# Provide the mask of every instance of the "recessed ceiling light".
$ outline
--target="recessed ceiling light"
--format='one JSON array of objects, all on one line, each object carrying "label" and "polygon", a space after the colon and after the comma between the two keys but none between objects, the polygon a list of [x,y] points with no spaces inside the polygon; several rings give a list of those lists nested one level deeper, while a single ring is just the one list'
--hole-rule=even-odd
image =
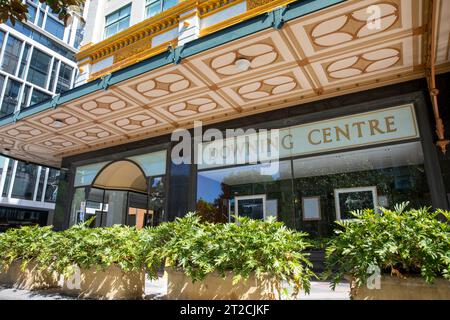
[{"label": "recessed ceiling light", "polygon": [[57,119],[56,119],[53,124],[53,126],[57,128],[61,128],[64,124],[61,120]]},{"label": "recessed ceiling light", "polygon": [[235,63],[236,68],[240,70],[241,71],[247,71],[250,67],[251,63],[248,59],[242,58],[240,58],[236,60]]}]

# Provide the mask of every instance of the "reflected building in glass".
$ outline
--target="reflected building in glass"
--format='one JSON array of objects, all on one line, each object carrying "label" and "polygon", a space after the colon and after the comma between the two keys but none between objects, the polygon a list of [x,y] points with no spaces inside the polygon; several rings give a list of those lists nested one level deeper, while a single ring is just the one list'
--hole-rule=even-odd
[{"label": "reflected building in glass", "polygon": [[[10,21],[0,25],[0,120],[16,114],[73,88],[77,74],[77,66],[75,55],[78,51],[83,35],[84,24],[81,16],[75,15],[71,24],[66,27],[51,10],[48,6],[36,0],[23,1],[28,5],[28,22],[16,22],[14,26]],[[59,173],[59,169],[46,166],[35,165],[37,159],[29,158],[24,161],[17,161],[14,157],[8,158],[8,141],[2,141],[3,150],[0,159],[0,229],[23,224],[36,223],[43,225],[52,222],[52,214],[55,206]],[[17,137],[17,142],[22,141]]]}]

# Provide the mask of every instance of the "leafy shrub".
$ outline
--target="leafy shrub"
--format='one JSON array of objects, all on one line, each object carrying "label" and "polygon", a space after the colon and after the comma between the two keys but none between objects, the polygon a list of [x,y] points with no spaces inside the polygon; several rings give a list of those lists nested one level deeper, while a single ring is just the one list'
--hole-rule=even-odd
[{"label": "leafy shrub", "polygon": [[206,222],[202,223],[197,215],[191,213],[183,218],[178,218],[175,222],[164,223],[155,228],[145,229],[144,233],[148,233],[147,247],[152,249],[144,251],[150,265],[159,258],[166,258],[174,268],[180,269],[194,281],[201,280],[210,273],[217,272],[224,277],[226,272],[233,271],[234,283],[246,278],[253,272],[260,278],[266,273],[276,280],[275,286],[280,289],[282,280],[289,282],[294,288],[293,296],[302,289],[309,293],[310,287],[309,279],[314,275],[310,269],[312,265],[303,251],[310,246],[304,239],[306,234],[293,231],[286,228],[282,222],[253,220],[246,218],[238,218],[238,223],[214,224]]},{"label": "leafy shrub", "polygon": [[39,266],[43,258],[49,251],[49,245],[52,241],[55,235],[51,226],[46,227],[32,226],[26,226],[18,228],[9,229],[4,233],[0,234],[0,269],[7,269],[14,260],[20,260],[23,269],[31,262],[37,262]]},{"label": "leafy shrub", "polygon": [[309,241],[311,244],[311,250],[325,250],[332,238],[330,237],[323,237],[321,238],[309,239]]},{"label": "leafy shrub", "polygon": [[111,227],[101,228],[89,228],[84,224],[76,225],[62,232],[57,233],[52,239],[51,247],[52,254],[48,255],[45,262],[41,259],[49,269],[68,276],[73,273],[75,265],[83,269],[88,269],[92,267],[103,269],[115,265],[125,271],[139,271],[143,269],[142,251],[140,233],[133,227],[115,225]]},{"label": "leafy shrub", "polygon": [[[420,274],[429,284],[437,277],[450,278],[450,212],[439,210],[435,212],[431,212],[426,208],[406,210],[408,202],[401,205],[396,205],[393,211],[381,207],[381,214],[376,213],[372,210],[357,211],[352,213],[356,219],[352,221],[343,221],[337,222],[341,229],[336,231],[337,237],[332,239],[326,253],[329,274],[332,269],[338,269],[332,280],[333,289],[344,275],[353,276],[354,284],[358,287],[364,284],[370,275],[367,271],[370,266],[378,266],[382,272],[387,272],[401,277],[407,274]],[[441,221],[437,218],[440,214],[447,221]]]}]

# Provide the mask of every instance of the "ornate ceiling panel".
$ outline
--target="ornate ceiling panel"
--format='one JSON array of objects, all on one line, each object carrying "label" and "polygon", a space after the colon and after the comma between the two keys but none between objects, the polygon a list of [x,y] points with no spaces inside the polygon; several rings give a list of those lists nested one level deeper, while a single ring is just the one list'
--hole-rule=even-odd
[{"label": "ornate ceiling panel", "polygon": [[[393,83],[424,77],[424,46],[427,2],[420,0],[365,0],[361,1],[347,1],[321,11],[285,23],[281,30],[269,29],[182,60],[180,64],[167,66],[116,84],[106,90],[97,92],[53,109],[44,111],[7,126],[0,128],[0,141],[2,152],[29,161],[58,166],[63,157],[168,133],[179,127],[192,127],[195,120],[212,123],[256,113],[299,104]],[[440,68],[449,70],[450,14],[450,2],[440,0],[440,18],[437,57]],[[376,4],[380,14],[379,24],[374,26],[369,16]]]}]

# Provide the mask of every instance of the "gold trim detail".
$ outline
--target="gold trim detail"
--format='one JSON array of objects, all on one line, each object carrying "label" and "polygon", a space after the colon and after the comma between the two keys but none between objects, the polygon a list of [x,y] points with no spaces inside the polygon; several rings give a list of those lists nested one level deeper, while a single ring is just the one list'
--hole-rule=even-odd
[{"label": "gold trim detail", "polygon": [[142,51],[137,51],[137,54],[131,55],[112,65],[90,75],[88,81],[92,81],[105,75],[113,72],[135,63],[137,63],[152,56],[156,55],[162,52],[166,51],[169,46],[176,47],[178,42],[176,38],[174,40],[166,42],[155,47],[151,47],[146,50]]},{"label": "gold trim detail", "polygon": [[[159,45],[157,49],[151,47],[152,38],[159,34],[166,32],[178,26],[180,22],[193,15],[203,18],[225,9],[233,5],[247,1],[247,11],[243,13],[204,29],[200,31],[200,35],[203,36],[229,26],[251,18],[255,16],[272,10],[276,7],[294,2],[296,0],[184,0],[172,8],[132,26],[117,34],[96,44],[89,43],[81,47],[80,52],[76,54],[76,58],[82,66],[86,63],[93,64],[106,58],[113,56],[114,60],[113,65],[98,72],[88,78],[92,80],[110,72],[131,64],[137,60],[141,60],[143,55],[148,57],[155,54],[154,52],[163,52]],[[190,11],[195,11],[185,16],[181,15]]]}]

